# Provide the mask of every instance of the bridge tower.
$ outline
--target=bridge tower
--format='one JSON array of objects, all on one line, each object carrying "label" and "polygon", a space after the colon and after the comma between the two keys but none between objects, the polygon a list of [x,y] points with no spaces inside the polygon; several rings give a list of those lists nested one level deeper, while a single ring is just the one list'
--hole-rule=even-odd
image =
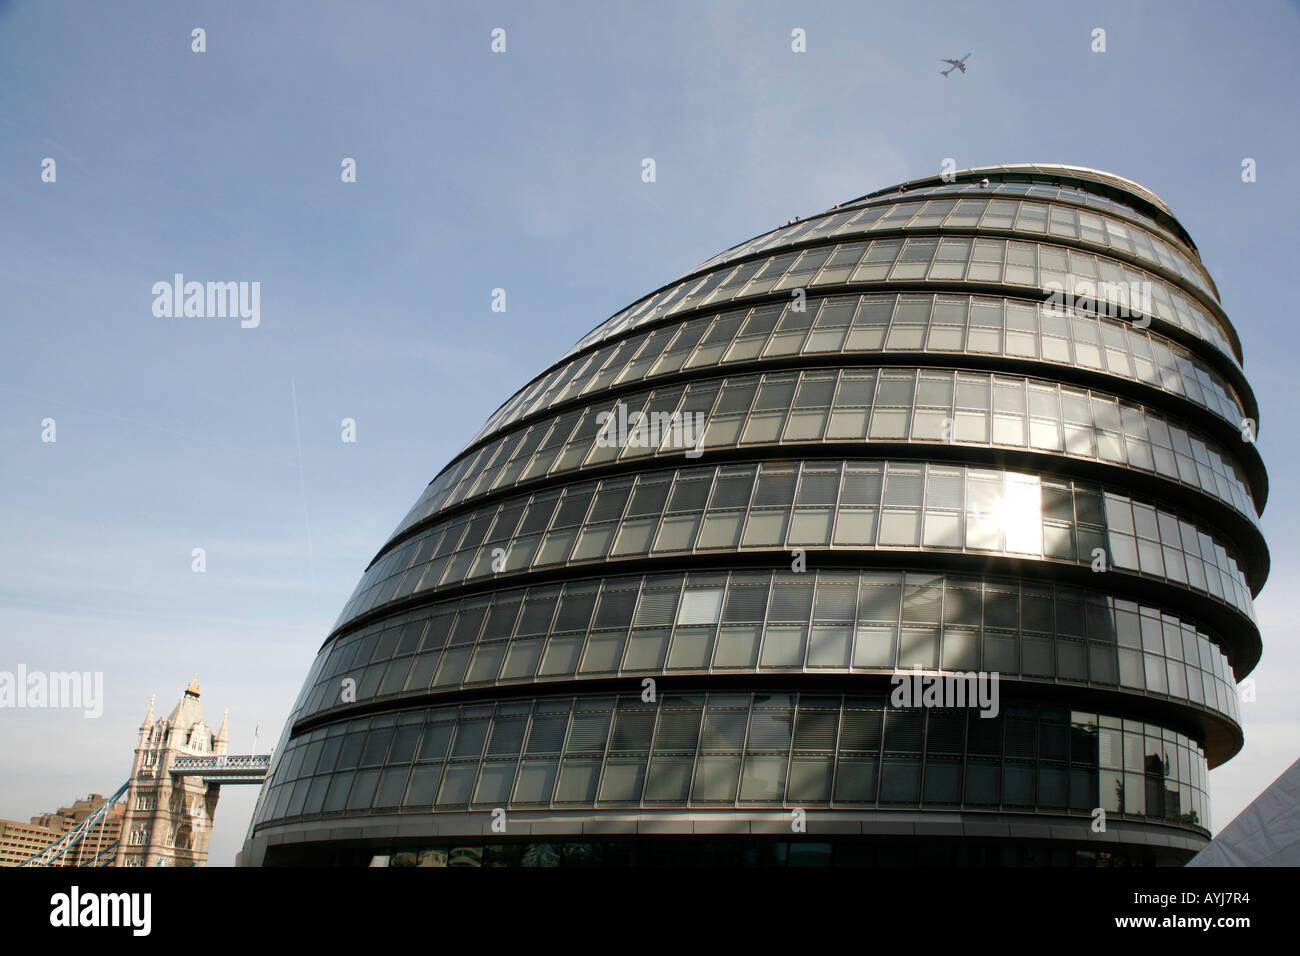
[{"label": "bridge tower", "polygon": [[226,754],[228,745],[227,714],[216,734],[206,724],[199,698],[199,686],[195,678],[167,718],[155,718],[153,698],[139,731],[115,866],[202,866],[206,862],[214,817],[221,784],[198,775],[181,775],[168,772],[177,757],[215,758]]}]

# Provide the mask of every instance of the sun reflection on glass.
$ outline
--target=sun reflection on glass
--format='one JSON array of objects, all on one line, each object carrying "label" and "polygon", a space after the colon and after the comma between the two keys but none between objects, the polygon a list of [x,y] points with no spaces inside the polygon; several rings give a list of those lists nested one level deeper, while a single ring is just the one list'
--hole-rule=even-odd
[{"label": "sun reflection on glass", "polygon": [[1007,552],[1042,555],[1042,504],[1040,483],[1038,477],[1007,473],[1004,495],[994,508],[993,517],[1005,534],[1005,547]]}]

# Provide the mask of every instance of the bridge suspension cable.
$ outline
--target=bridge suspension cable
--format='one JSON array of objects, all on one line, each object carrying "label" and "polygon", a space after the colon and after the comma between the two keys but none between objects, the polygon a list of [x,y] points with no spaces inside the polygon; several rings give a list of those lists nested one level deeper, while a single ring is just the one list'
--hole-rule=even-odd
[{"label": "bridge suspension cable", "polygon": [[[116,791],[75,827],[51,845],[20,863],[19,867],[34,866],[51,866],[63,857],[71,848],[80,844],[84,837],[106,818],[109,811],[128,792],[129,780],[119,787]],[[97,850],[92,862],[84,865],[108,865],[99,861],[107,853],[109,848]],[[117,843],[113,842],[112,849],[116,848]]]}]

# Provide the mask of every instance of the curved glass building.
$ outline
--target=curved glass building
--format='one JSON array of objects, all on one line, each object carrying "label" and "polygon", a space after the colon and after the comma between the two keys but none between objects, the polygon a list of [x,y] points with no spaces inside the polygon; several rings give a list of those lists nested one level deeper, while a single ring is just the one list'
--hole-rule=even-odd
[{"label": "curved glass building", "polygon": [[1259,522],[1268,482],[1253,440],[1259,418],[1238,339],[1190,237],[1161,200],[1139,185],[1111,174],[1065,165],[978,168],[887,188],[741,243],[618,312],[508,399],[431,483],[369,565],[308,673],[258,805],[243,856],[245,864],[457,865],[676,864],[1181,864],[1208,842],[1207,773],[1242,747],[1235,684],[1257,664],[1262,646],[1251,603],[1269,569]]}]

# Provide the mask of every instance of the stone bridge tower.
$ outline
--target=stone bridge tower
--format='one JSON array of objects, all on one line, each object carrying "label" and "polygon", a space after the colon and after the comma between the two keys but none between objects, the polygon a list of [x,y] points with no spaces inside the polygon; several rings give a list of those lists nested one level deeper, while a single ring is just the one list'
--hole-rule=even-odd
[{"label": "stone bridge tower", "polygon": [[206,862],[214,816],[220,792],[220,784],[204,782],[201,776],[175,776],[168,771],[175,757],[225,755],[228,744],[227,715],[215,735],[206,723],[199,700],[199,686],[194,679],[167,718],[155,718],[153,699],[139,731],[115,866],[202,866]]}]

